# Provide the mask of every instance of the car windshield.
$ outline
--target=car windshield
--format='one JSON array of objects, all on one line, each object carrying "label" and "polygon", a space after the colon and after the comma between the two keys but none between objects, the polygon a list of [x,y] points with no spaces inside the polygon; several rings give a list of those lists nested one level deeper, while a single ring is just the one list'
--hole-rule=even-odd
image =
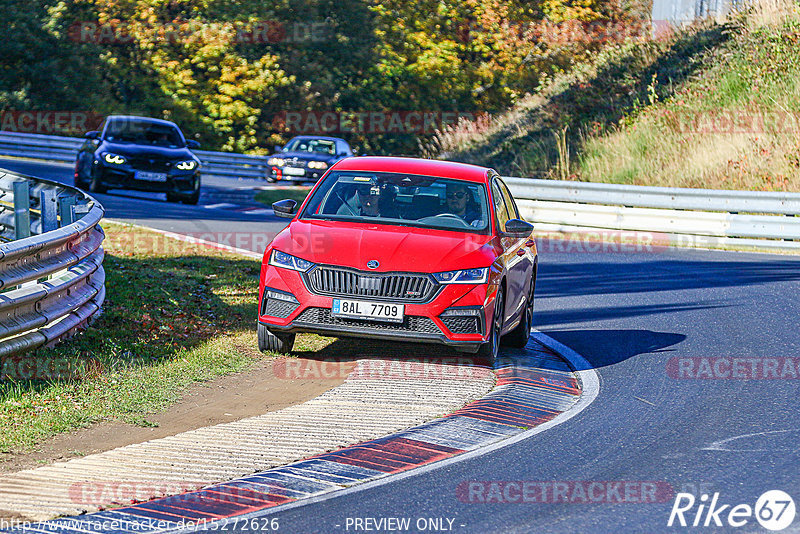
[{"label": "car windshield", "polygon": [[302,219],[346,220],[391,225],[401,225],[480,233],[487,233],[489,228],[486,187],[482,184],[460,180],[395,173],[381,173],[346,171],[330,172],[324,181],[313,193],[302,214]]},{"label": "car windshield", "polygon": [[288,143],[284,149],[285,152],[307,152],[328,155],[335,155],[335,142],[330,140],[318,139],[293,139]]},{"label": "car windshield", "polygon": [[136,144],[176,148],[185,146],[181,136],[177,128],[170,125],[146,121],[126,120],[109,121],[105,134],[105,140],[116,143],[132,143]]}]

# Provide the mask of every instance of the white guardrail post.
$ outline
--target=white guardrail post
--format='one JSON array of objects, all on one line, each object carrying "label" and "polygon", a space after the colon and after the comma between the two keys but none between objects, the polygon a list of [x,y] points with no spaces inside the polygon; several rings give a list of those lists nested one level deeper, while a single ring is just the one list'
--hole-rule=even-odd
[{"label": "white guardrail post", "polygon": [[[56,183],[0,170],[0,238],[3,242],[0,246],[0,357],[3,358],[57,343],[85,327],[99,313],[105,297],[105,275],[102,265],[104,254],[102,246],[104,235],[99,223],[104,213],[102,206],[95,200],[79,190]],[[80,219],[75,217],[76,205],[81,213]]]}]

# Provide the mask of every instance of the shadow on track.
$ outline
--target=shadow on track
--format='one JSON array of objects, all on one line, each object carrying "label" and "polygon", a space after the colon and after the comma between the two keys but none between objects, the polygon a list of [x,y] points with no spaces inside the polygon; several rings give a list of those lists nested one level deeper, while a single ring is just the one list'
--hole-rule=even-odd
[{"label": "shadow on track", "polygon": [[778,257],[773,260],[764,260],[762,256],[741,255],[734,261],[661,260],[655,261],[562,263],[549,265],[543,262],[540,266],[536,297],[543,298],[605,294],[626,294],[642,292],[665,292],[690,289],[736,287],[796,280],[800,280],[800,260]]},{"label": "shadow on track", "polygon": [[[549,336],[579,353],[589,362],[591,368],[599,368],[613,365],[638,355],[666,352],[674,350],[669,348],[685,340],[687,336],[682,334],[644,330],[554,330],[544,332]],[[609,344],[613,344],[613,351],[609,350]]]}]

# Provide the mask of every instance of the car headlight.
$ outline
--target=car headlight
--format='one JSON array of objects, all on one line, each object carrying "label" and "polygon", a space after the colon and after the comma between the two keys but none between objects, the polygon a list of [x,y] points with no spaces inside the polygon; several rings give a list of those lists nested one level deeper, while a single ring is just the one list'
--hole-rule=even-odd
[{"label": "car headlight", "polygon": [[268,159],[268,165],[273,166],[281,167],[285,165],[285,161],[283,158],[273,157]]},{"label": "car headlight", "polygon": [[322,161],[312,161],[308,163],[308,167],[312,169],[320,169],[320,170],[328,168],[328,164]]},{"label": "car headlight", "polygon": [[314,266],[313,263],[293,256],[277,250],[273,250],[269,262],[270,265],[285,268],[302,272],[306,272]]},{"label": "car headlight", "polygon": [[437,273],[433,274],[434,278],[441,284],[476,284],[487,283],[489,268],[481,268],[461,270],[452,271]]},{"label": "car headlight", "polygon": [[197,162],[193,160],[186,160],[188,161],[183,161],[179,162],[176,166],[176,169],[181,170],[192,170],[196,168],[197,164]]},{"label": "car headlight", "polygon": [[104,161],[110,164],[118,165],[122,165],[126,162],[126,158],[122,156],[116,154],[110,153],[105,153],[103,157]]}]

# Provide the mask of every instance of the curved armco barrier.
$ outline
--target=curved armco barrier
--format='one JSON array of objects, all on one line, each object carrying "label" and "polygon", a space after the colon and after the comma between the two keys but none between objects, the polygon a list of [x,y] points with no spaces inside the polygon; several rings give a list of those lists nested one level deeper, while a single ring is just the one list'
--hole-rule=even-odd
[{"label": "curved armco barrier", "polygon": [[526,349],[503,354],[496,368],[498,380],[495,388],[485,396],[446,416],[412,428],[233,481],[214,485],[201,490],[92,514],[54,520],[11,529],[13,533],[54,532],[61,534],[79,534],[128,530],[148,533],[178,530],[202,523],[209,523],[234,517],[245,518],[282,505],[299,505],[305,500],[385,477],[444,460],[453,459],[524,437],[559,416],[566,417],[583,402],[580,376],[562,357],[539,341],[542,337],[530,341]]},{"label": "curved armco barrier", "polygon": [[[45,346],[49,346],[69,337],[89,322],[99,311],[105,296],[102,243],[104,235],[99,223],[104,213],[102,206],[93,199],[79,190],[49,181],[32,178],[0,170],[0,225],[5,240],[16,230],[14,226],[15,216],[13,198],[14,182],[28,181],[30,198],[24,203],[34,207],[31,226],[25,233],[38,233],[43,225],[41,211],[52,208],[53,220],[56,224],[55,205],[60,201],[71,213],[62,217],[64,223],[72,219],[73,210],[81,218],[57,229],[0,244],[0,357],[4,358]],[[49,198],[54,204],[49,207],[42,206],[42,198]],[[25,212],[22,220],[29,220]]]}]

